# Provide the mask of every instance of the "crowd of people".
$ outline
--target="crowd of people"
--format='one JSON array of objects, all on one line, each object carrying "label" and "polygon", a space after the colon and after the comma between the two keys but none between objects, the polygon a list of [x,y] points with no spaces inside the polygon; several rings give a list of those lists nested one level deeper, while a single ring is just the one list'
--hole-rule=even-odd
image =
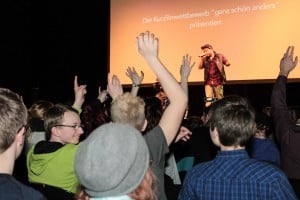
[{"label": "crowd of people", "polygon": [[[255,110],[247,98],[237,95],[225,96],[206,106],[203,116],[188,116],[188,77],[195,64],[189,54],[184,55],[178,69],[181,77],[180,81],[176,80],[161,61],[158,53],[159,45],[158,38],[150,31],[139,33],[136,39],[137,50],[157,77],[160,85],[159,92],[164,94],[164,98],[153,96],[145,98],[137,95],[145,74],[137,72],[134,67],[128,67],[125,73],[132,82],[132,91],[124,91],[118,76],[108,74],[107,89],[99,88],[97,98],[91,101],[86,101],[87,85],[78,85],[78,76],[74,77],[74,100],[73,104],[56,103],[46,100],[38,100],[27,109],[20,95],[6,88],[0,88],[0,199],[70,199],[85,200],[89,199],[118,200],[219,199],[298,199],[300,195],[300,157],[298,144],[300,139],[300,127],[297,123],[298,116],[294,116],[286,102],[286,86],[289,73],[297,66],[298,57],[294,55],[294,46],[289,46],[280,62],[279,74],[273,88],[269,112]],[[25,168],[25,181],[15,171]],[[15,161],[22,155],[26,157],[24,163]],[[212,50],[209,45],[203,50]]]}]

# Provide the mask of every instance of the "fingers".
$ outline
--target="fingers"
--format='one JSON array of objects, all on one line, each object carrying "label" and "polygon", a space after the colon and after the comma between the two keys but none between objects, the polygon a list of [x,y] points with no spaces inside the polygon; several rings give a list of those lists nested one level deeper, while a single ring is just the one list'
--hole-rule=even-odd
[{"label": "fingers", "polygon": [[290,55],[293,59],[294,51],[294,46],[290,46]]},{"label": "fingers", "polygon": [[296,56],[294,62],[295,67],[296,66],[298,62],[298,56]]},{"label": "fingers", "polygon": [[155,37],[155,34],[151,33],[149,32],[151,31],[148,31],[140,33],[138,37],[137,38],[138,44],[144,43],[153,44],[153,43],[156,44],[158,43],[158,38]]},{"label": "fingers", "polygon": [[75,75],[74,80],[74,87],[77,88],[78,86],[78,77],[79,76]]}]

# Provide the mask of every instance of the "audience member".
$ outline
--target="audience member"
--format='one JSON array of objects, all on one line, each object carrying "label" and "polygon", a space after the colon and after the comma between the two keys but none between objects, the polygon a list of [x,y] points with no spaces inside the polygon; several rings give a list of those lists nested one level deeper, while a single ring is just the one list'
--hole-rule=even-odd
[{"label": "audience member", "polygon": [[26,156],[30,148],[38,142],[46,139],[46,134],[44,128],[44,115],[50,107],[54,105],[53,103],[47,100],[36,100],[38,101],[34,102],[28,110],[29,116],[28,114],[28,118],[29,132],[30,132],[25,139],[25,145],[22,153],[18,158],[15,163],[15,167],[13,175],[16,179],[27,185],[28,185],[28,177],[26,163]]},{"label": "audience member", "polygon": [[219,100],[212,104],[208,114],[210,129],[210,133],[213,143],[221,148],[214,160],[196,165],[186,176],[182,188],[179,195],[179,200],[200,199],[281,199],[296,199],[294,192],[285,174],[278,168],[268,163],[249,158],[247,151],[245,150],[245,146],[254,133],[255,119],[254,110],[246,99],[238,96],[228,96]]},{"label": "audience member", "polygon": [[147,125],[143,133],[146,133],[151,130],[158,125],[161,118],[163,112],[163,108],[160,99],[154,96],[149,96],[151,97],[144,98],[145,106],[145,117],[147,120]]},{"label": "audience member", "polygon": [[297,56],[294,57],[294,46],[289,46],[283,57],[282,57],[280,61],[280,65],[279,74],[273,88],[271,99],[272,115],[275,128],[275,133],[278,141],[280,145],[281,155],[281,168],[286,174],[299,199],[300,197],[300,156],[299,152],[300,148],[300,126],[297,126],[295,120],[293,120],[291,113],[287,105],[286,98],[286,88],[288,76],[291,71],[297,66],[298,60]]},{"label": "audience member", "polygon": [[34,102],[28,110],[29,116],[29,123],[31,131],[31,134],[26,138],[25,147],[25,154],[26,156],[28,152],[31,147],[40,141],[45,140],[46,140],[46,136],[44,126],[44,116],[47,111],[54,105],[51,101],[45,100],[36,100],[38,101]]},{"label": "audience member", "polygon": [[255,119],[256,125],[254,137],[252,138],[250,146],[250,154],[252,158],[262,161],[268,162],[277,166],[278,167],[280,167],[280,153],[278,148],[276,144],[272,138],[273,131],[272,128],[272,118],[266,115],[265,113],[261,112],[256,112]]},{"label": "audience member", "polygon": [[150,160],[149,150],[145,141],[138,130],[129,125],[113,123],[108,123],[110,124],[103,125],[93,131],[80,145],[76,154],[75,167],[75,171],[78,178],[84,189],[84,191],[91,199],[101,199],[128,200],[132,199],[137,200],[154,200],[156,199],[153,182],[153,174],[149,166]]},{"label": "audience member", "polygon": [[42,194],[35,190],[16,180],[12,175],[15,163],[15,161],[22,151],[24,146],[27,129],[28,128],[27,121],[28,116],[27,109],[23,102],[22,98],[17,94],[10,90],[5,88],[0,88],[0,131],[0,195],[0,199],[15,199],[34,200],[38,200],[45,199]]},{"label": "audience member", "polygon": [[[180,126],[187,103],[187,96],[184,91],[173,76],[164,66],[161,62],[158,56],[158,39],[153,36],[155,35],[148,32],[140,34],[137,38],[137,42],[138,50],[152,70],[158,78],[165,92],[169,99],[170,103],[164,111],[158,125],[150,131],[144,135],[147,144],[150,152],[151,166],[157,178],[156,185],[157,183],[157,197],[161,200],[167,199],[165,194],[164,185],[164,178],[165,156],[168,152],[168,147],[174,139]],[[142,98],[131,95],[127,93],[118,96],[115,94],[121,94],[121,89],[114,89],[121,85],[117,77],[113,77],[108,86],[108,91],[114,99],[111,108],[111,117],[114,122],[129,124],[141,131],[145,128],[146,124],[144,108],[145,110],[145,103]]]},{"label": "audience member", "polygon": [[80,140],[81,141],[85,139],[93,130],[99,126],[109,122],[111,121],[109,108],[110,106],[111,100],[108,96],[107,90],[101,90],[101,87],[99,87],[98,92],[98,97],[95,99],[88,101],[85,102],[82,107],[82,111],[80,114],[81,122],[83,126],[84,132],[85,133],[81,135]]},{"label": "audience member", "polygon": [[202,122],[201,117],[197,116],[191,116],[187,118],[182,121],[182,127],[186,128],[192,133],[189,140],[185,141],[181,141],[177,143],[173,146],[174,150],[174,154],[177,162],[177,166],[180,173],[181,180],[183,181],[187,172],[191,170],[194,166],[200,163],[209,161],[215,158],[218,149],[213,143],[210,137],[209,128]]},{"label": "audience member", "polygon": [[29,181],[33,187],[39,190],[49,199],[74,199],[74,196],[79,186],[79,183],[74,171],[74,164],[75,154],[77,150],[80,136],[83,132],[79,115],[77,111],[71,106],[60,104],[56,104],[48,110],[44,119],[46,135],[46,141],[41,141],[31,148],[27,155],[27,164]]}]

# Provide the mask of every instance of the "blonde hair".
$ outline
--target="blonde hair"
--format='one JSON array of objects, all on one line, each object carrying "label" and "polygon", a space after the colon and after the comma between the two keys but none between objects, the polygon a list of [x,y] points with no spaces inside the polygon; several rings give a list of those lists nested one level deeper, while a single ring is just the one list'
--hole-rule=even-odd
[{"label": "blonde hair", "polygon": [[52,102],[45,100],[39,100],[35,102],[34,102],[28,110],[29,116],[29,118],[33,118],[44,119],[44,116],[47,111],[54,105]]},{"label": "blonde hair", "polygon": [[111,114],[111,118],[113,122],[129,124],[138,129],[139,130],[141,130],[144,124],[145,120],[145,103],[143,99],[137,96],[133,96],[133,95],[127,92],[119,96],[114,100],[112,102],[110,110]]}]

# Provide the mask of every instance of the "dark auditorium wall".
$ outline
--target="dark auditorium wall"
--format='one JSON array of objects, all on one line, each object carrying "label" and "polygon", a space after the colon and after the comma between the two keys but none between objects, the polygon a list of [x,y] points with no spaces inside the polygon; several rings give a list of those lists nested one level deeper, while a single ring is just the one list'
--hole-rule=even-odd
[{"label": "dark auditorium wall", "polygon": [[61,101],[72,97],[73,93],[73,79],[75,74],[79,75],[79,79],[80,83],[87,83],[91,94],[97,95],[97,85],[105,85],[108,62],[109,8],[109,0],[74,1],[68,0],[34,1],[30,0],[10,1],[1,1],[1,7],[4,11],[2,19],[3,23],[1,31],[4,35],[1,47],[1,58],[0,60],[2,69],[0,75],[0,86],[8,87],[22,94],[26,102],[29,104],[36,98],[49,98],[55,101]]}]

